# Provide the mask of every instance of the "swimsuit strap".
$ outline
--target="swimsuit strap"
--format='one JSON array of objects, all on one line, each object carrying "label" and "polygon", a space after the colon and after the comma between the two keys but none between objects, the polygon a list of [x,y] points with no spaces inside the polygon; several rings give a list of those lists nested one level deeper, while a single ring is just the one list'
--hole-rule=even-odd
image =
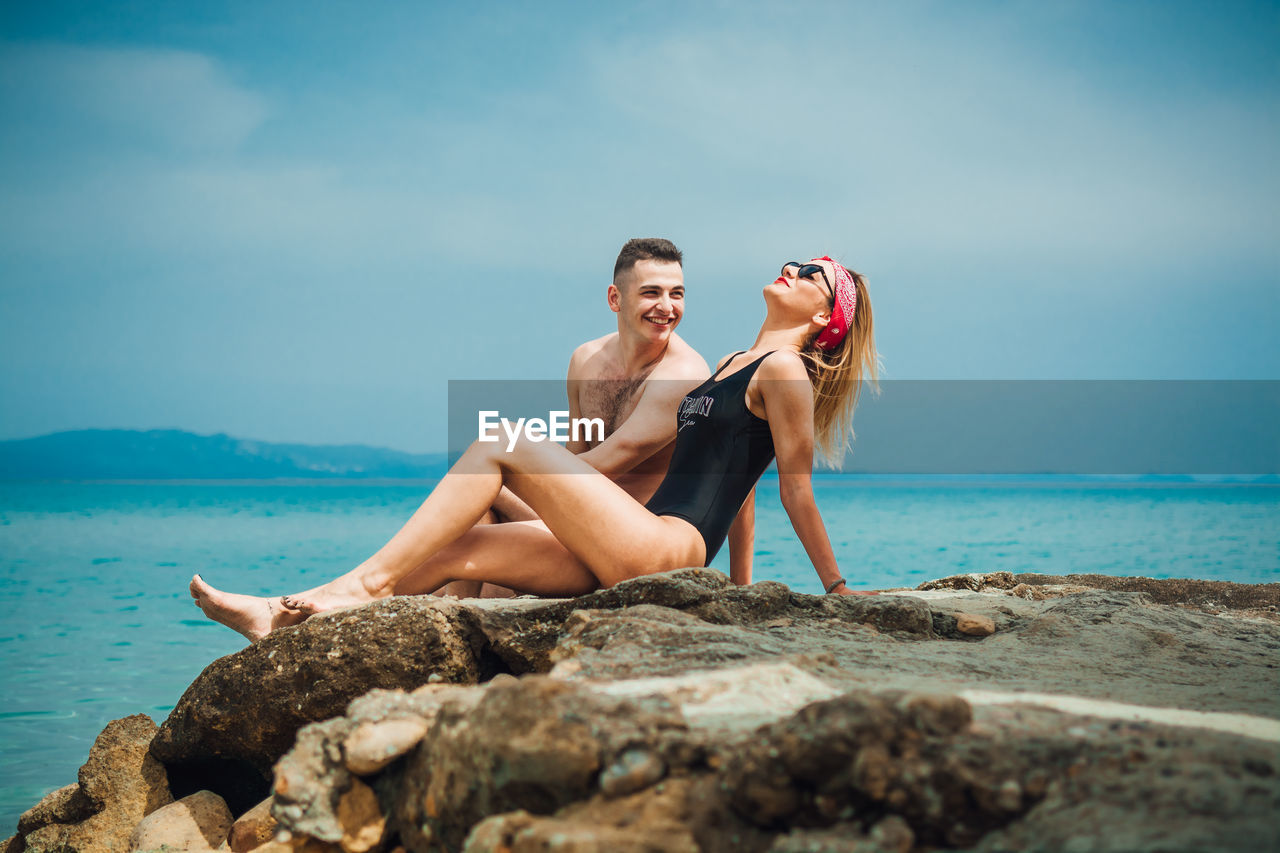
[{"label": "swimsuit strap", "polygon": [[713,382],[718,379],[719,375],[733,360],[738,355],[743,354],[747,351],[737,351],[729,356],[715,371],[710,378]]},{"label": "swimsuit strap", "polygon": [[[778,351],[767,352],[752,362],[733,374],[735,377],[745,372],[750,376],[754,370],[763,360]],[[728,366],[737,355],[743,354],[747,351],[738,351],[731,355],[711,377],[709,381],[718,382],[720,373]]]}]

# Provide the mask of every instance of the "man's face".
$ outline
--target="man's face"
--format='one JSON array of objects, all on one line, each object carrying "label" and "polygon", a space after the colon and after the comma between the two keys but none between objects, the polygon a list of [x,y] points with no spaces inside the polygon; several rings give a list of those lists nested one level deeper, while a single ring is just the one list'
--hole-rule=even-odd
[{"label": "man's face", "polygon": [[609,306],[618,314],[622,326],[653,341],[662,341],[668,339],[683,316],[684,304],[684,287],[682,266],[677,263],[653,260],[641,260],[617,283],[609,288]]}]

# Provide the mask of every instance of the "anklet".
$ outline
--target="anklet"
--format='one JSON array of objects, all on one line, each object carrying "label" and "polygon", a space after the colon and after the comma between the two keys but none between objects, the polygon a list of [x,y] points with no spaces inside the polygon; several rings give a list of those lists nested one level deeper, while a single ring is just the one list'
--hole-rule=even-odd
[{"label": "anklet", "polygon": [[846,582],[844,578],[841,577],[828,586],[826,588],[826,594],[831,594],[837,587]]}]

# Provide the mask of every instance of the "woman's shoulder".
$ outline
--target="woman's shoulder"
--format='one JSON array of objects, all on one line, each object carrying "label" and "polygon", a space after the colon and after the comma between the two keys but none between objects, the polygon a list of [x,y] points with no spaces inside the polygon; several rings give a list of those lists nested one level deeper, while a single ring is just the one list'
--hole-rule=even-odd
[{"label": "woman's shoulder", "polygon": [[[804,359],[792,349],[770,351],[761,355],[753,355],[751,350],[741,350],[730,353],[719,359],[716,365],[717,372],[732,360],[739,356],[747,356],[739,365],[758,359],[760,363],[759,372],[794,374],[797,370],[807,376]],[[772,375],[770,378],[779,378]]]},{"label": "woman's shoulder", "polygon": [[789,349],[770,352],[762,361],[757,375],[764,379],[775,380],[784,379],[808,379],[808,375],[805,361],[796,351]]}]

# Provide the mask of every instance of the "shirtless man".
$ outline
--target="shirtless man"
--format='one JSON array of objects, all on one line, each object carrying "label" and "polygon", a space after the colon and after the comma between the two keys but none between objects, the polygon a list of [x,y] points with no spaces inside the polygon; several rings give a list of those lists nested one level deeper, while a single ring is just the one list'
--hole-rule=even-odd
[{"label": "shirtless man", "polygon": [[[664,476],[674,445],[677,407],[687,392],[711,375],[704,359],[674,332],[685,310],[681,252],[669,241],[658,239],[630,240],[619,253],[608,295],[609,308],[617,314],[617,331],[578,346],[570,361],[567,386],[571,418],[601,418],[605,424],[605,439],[597,444],[569,443],[569,449],[615,480],[640,503],[649,500]],[[485,522],[431,558],[435,561],[466,563],[482,575],[486,562],[518,560],[535,573],[544,562],[551,571],[563,560],[563,550],[529,508],[504,489]],[[332,584],[293,596],[273,600],[214,590],[198,576],[193,578],[189,590],[204,614],[255,641],[278,627],[295,624],[312,613],[363,602],[334,592]],[[754,492],[748,498],[729,536],[747,544],[730,552],[746,555],[731,565],[731,575],[737,583],[750,583]],[[416,594],[441,591],[423,585],[414,572],[396,583],[395,594]],[[453,583],[443,589],[450,594],[469,596],[479,593],[479,582]],[[485,585],[486,594],[501,594],[501,588]],[[490,536],[500,526],[506,535]]]},{"label": "shirtless man", "polygon": [[[674,332],[684,313],[682,254],[671,242],[657,237],[628,240],[618,255],[607,296],[610,309],[617,314],[617,331],[579,345],[569,361],[567,388],[570,418],[600,418],[605,425],[603,441],[570,441],[566,447],[619,484],[641,504],[649,499],[665,475],[674,445],[677,406],[686,393],[710,375],[704,359]],[[537,515],[505,487],[483,523],[537,522]],[[513,595],[513,591],[495,585],[457,580],[434,592],[461,597],[496,597]]]}]

